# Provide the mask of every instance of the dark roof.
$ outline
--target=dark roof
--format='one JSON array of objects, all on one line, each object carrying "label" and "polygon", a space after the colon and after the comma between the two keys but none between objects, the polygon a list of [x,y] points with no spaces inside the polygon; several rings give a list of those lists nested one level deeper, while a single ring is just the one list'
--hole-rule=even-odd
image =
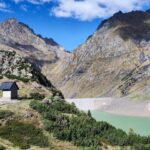
[{"label": "dark roof", "polygon": [[11,90],[11,89],[13,86],[14,84],[18,90],[19,89],[16,83],[17,82],[3,82],[0,87],[1,90]]}]

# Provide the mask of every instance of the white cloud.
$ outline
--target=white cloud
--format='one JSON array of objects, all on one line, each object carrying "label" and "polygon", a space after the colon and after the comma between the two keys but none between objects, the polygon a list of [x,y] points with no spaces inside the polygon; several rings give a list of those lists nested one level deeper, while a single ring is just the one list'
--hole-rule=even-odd
[{"label": "white cloud", "polygon": [[17,3],[26,1],[27,2],[34,4],[42,4],[47,3],[55,0],[12,0]]},{"label": "white cloud", "polygon": [[81,20],[91,20],[97,18],[105,18],[110,16],[116,12],[120,10],[124,12],[127,12],[133,10],[138,10],[142,9],[145,5],[149,5],[150,7],[150,0],[77,0],[79,1],[71,0],[58,0],[58,6],[54,7],[52,11],[51,10],[52,14],[58,17],[72,17]]},{"label": "white cloud", "polygon": [[120,10],[124,12],[126,12],[134,10],[139,10],[143,9],[144,6],[150,6],[150,0],[12,0],[15,1],[17,3],[25,1],[34,4],[42,4],[53,3],[57,4],[51,9],[50,10],[50,14],[55,16],[58,17],[63,17],[68,18],[70,17],[75,18],[79,20],[91,20],[97,18],[104,18],[108,17],[112,15],[116,12]]},{"label": "white cloud", "polygon": [[5,5],[7,4],[1,1],[0,4],[0,11],[7,12],[11,12],[13,11],[9,10],[7,5]]}]

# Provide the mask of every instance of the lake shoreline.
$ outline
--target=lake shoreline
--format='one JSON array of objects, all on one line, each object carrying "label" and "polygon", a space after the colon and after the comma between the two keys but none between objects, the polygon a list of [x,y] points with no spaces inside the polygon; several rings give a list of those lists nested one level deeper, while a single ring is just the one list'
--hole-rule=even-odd
[{"label": "lake shoreline", "polygon": [[109,98],[91,98],[73,99],[66,99],[67,102],[71,103],[73,102],[79,109],[84,111],[91,110],[91,111],[96,110],[113,114],[120,115],[128,116],[141,117],[150,117],[150,100],[144,101],[135,101],[125,98],[113,98],[107,97]]}]

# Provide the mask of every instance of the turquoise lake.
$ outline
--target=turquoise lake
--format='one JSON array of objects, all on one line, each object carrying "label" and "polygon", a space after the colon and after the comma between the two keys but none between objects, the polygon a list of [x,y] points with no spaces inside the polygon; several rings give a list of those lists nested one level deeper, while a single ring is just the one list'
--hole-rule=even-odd
[{"label": "turquoise lake", "polygon": [[91,111],[92,116],[98,121],[105,121],[111,124],[117,128],[118,128],[122,129],[128,133],[129,129],[131,128],[133,129],[135,133],[146,136],[150,136],[150,118],[142,117],[135,117],[129,116],[117,115],[104,112],[93,110],[95,111]]}]

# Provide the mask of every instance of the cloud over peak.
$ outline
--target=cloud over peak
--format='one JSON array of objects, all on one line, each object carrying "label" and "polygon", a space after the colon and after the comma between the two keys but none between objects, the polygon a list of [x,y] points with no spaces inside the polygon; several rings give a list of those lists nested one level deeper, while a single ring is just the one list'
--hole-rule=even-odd
[{"label": "cloud over peak", "polygon": [[126,12],[134,10],[138,10],[142,9],[145,5],[150,5],[150,1],[148,0],[77,0],[79,1],[73,0],[58,0],[58,6],[54,7],[52,11],[53,14],[58,17],[72,17],[81,20],[91,20],[97,18],[105,18],[110,16],[116,12],[120,10]]},{"label": "cloud over peak", "polygon": [[150,6],[150,0],[12,0],[16,2],[16,3],[23,2],[28,2],[34,4],[49,4],[47,3],[56,4],[51,8],[50,9],[50,14],[56,16],[56,17],[73,18],[84,21],[87,20],[92,20],[96,18],[106,18],[112,15],[116,12],[122,10],[120,11],[126,12],[134,10],[141,10],[146,6]]}]

